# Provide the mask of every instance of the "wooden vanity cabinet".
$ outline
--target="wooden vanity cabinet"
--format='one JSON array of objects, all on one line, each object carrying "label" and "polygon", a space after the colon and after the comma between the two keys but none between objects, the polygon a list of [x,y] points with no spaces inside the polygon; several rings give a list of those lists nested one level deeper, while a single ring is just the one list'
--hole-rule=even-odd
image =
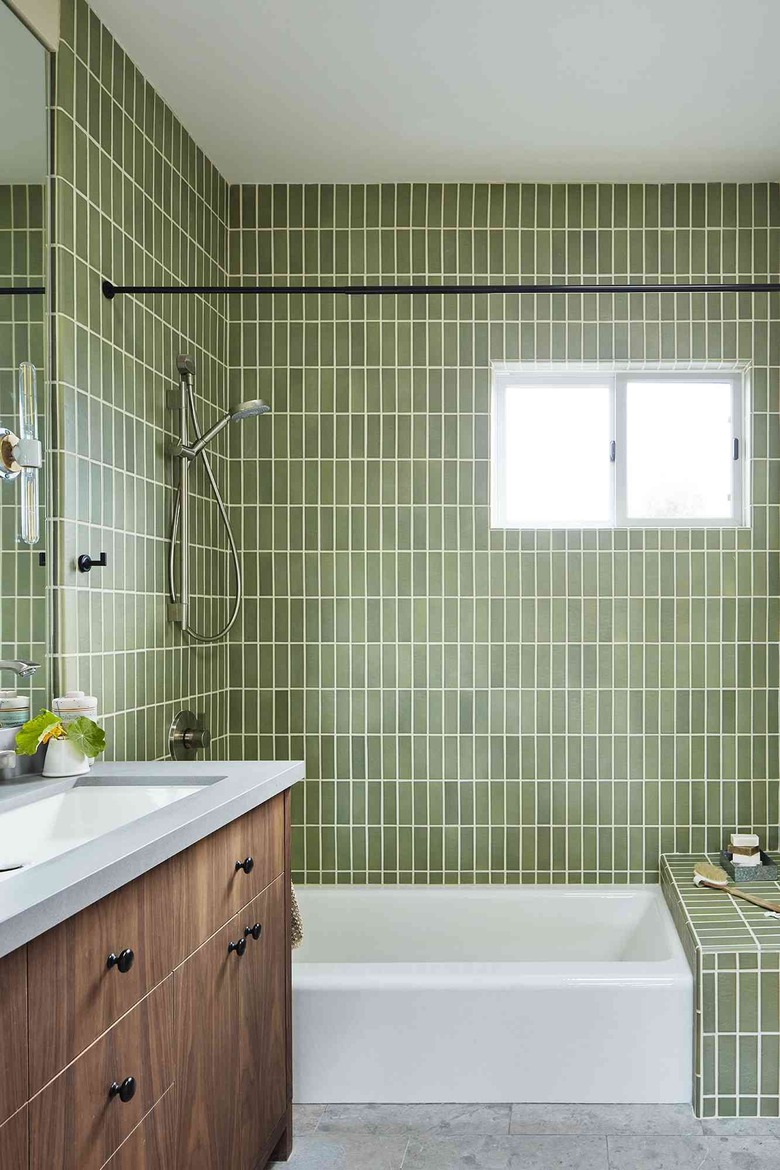
[{"label": "wooden vanity cabinet", "polygon": [[8,1170],[224,1170],[260,1170],[272,1156],[284,1160],[291,1149],[291,1010],[289,792],[284,792],[0,960],[0,1168]]},{"label": "wooden vanity cabinet", "polygon": [[[27,948],[23,947],[0,959],[0,1126],[23,1107],[29,1096],[28,1076],[27,981]],[[0,1159],[0,1166],[5,1167],[6,1163]]]},{"label": "wooden vanity cabinet", "polygon": [[275,1131],[287,1108],[285,947],[289,954],[289,941],[285,920],[285,876],[280,876],[228,923],[226,927],[190,956],[175,973],[179,1110],[179,1170],[205,1170],[222,1165],[251,1170],[266,1162],[279,1137]]},{"label": "wooden vanity cabinet", "polygon": [[246,953],[239,963],[239,1008],[238,1029],[240,1060],[240,1142],[243,1155],[239,1163],[243,1170],[255,1170],[259,1152],[264,1153],[266,1162],[278,1140],[278,1134],[271,1143],[276,1125],[286,1110],[287,1078],[285,1039],[287,1033],[285,971],[284,956],[290,953],[289,916],[285,916],[287,901],[284,878],[277,879],[244,910],[245,929],[259,923],[263,925],[259,939],[248,936]]},{"label": "wooden vanity cabinet", "polygon": [[[30,1138],[30,1170],[99,1170],[173,1084],[173,979],[169,976],[30,1101],[29,1108]],[[126,1097],[121,1088],[132,1077],[134,1092]]]},{"label": "wooden vanity cabinet", "polygon": [[28,1143],[28,1130],[27,1107],[23,1106],[20,1110],[0,1126],[0,1166],[5,1170],[27,1170],[29,1160]]},{"label": "wooden vanity cabinet", "polygon": [[240,1069],[240,1050],[237,1025],[239,1009],[239,964],[237,955],[227,949],[237,938],[238,920],[232,920],[184,962],[175,973],[177,1094],[178,1118],[178,1165],[186,1170],[209,1170],[220,1166],[237,1167]]},{"label": "wooden vanity cabinet", "polygon": [[276,878],[286,867],[285,803],[278,797],[230,823],[220,830],[197,843],[179,857],[181,896],[186,899],[187,911],[181,922],[181,960],[190,954]]},{"label": "wooden vanity cabinet", "polygon": [[30,1018],[38,1035],[47,1037],[45,1043],[30,1046],[30,1093],[36,1092],[171,972],[178,952],[174,937],[181,895],[174,864],[167,861],[33,940],[28,947],[28,987]]},{"label": "wooden vanity cabinet", "polygon": [[104,1170],[173,1170],[176,1158],[176,1124],[175,1107],[176,1093],[175,1088],[171,1088],[136,1128],[105,1165]]}]

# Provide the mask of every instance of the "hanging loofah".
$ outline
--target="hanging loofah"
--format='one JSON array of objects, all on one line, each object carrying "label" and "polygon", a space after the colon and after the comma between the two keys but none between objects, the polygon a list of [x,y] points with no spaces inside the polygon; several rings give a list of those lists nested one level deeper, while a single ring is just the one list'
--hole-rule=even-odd
[{"label": "hanging loofah", "polygon": [[291,945],[293,950],[299,947],[303,941],[304,934],[302,917],[300,911],[294,886],[291,884]]}]

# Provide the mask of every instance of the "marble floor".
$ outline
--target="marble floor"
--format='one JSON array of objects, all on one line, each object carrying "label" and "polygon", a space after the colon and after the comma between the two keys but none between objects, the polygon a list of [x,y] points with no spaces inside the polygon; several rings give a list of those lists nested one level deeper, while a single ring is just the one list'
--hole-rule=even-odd
[{"label": "marble floor", "polygon": [[780,1119],[697,1120],[688,1106],[479,1104],[349,1105],[295,1106],[295,1151],[287,1165],[292,1170],[742,1170],[780,1170]]}]

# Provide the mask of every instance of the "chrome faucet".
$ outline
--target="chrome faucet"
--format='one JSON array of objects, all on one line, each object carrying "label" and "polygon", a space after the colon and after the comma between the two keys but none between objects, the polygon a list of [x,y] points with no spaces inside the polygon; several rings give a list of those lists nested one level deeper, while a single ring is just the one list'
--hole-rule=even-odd
[{"label": "chrome faucet", "polygon": [[23,659],[11,660],[0,659],[0,670],[9,670],[16,674],[19,678],[30,678],[39,668],[40,664],[32,661]]}]

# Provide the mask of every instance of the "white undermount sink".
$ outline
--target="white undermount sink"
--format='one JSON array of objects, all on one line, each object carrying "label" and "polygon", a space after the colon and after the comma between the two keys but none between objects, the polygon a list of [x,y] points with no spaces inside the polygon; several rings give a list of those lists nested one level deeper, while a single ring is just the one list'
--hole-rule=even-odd
[{"label": "white undermount sink", "polygon": [[181,785],[150,777],[150,782],[142,784],[78,785],[67,791],[39,799],[0,814],[0,878],[6,878],[30,866],[67,852],[110,831],[202,790],[203,784]]}]

